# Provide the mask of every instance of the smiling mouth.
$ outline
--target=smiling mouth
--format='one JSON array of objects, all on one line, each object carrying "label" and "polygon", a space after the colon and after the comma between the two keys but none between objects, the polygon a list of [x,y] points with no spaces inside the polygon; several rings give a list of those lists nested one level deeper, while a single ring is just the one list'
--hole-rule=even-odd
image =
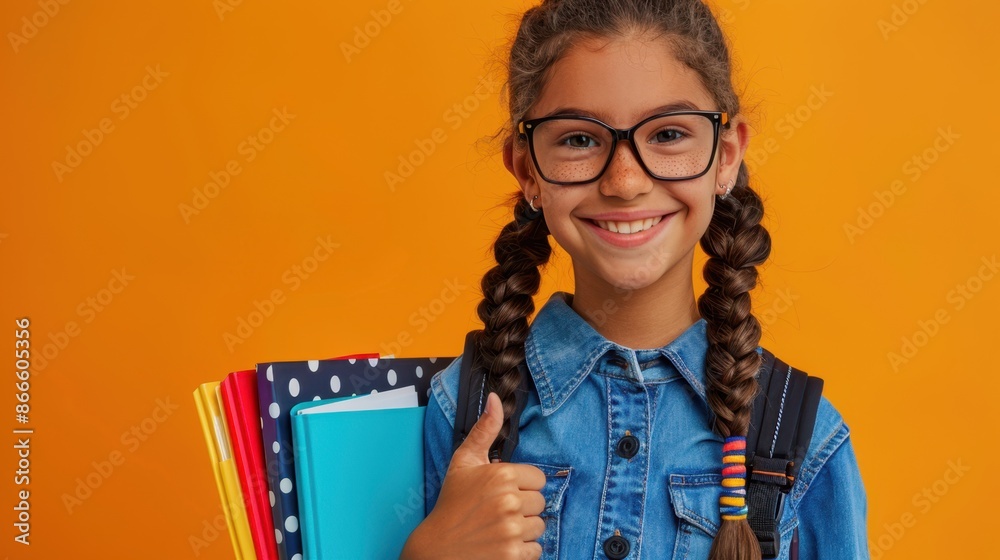
[{"label": "smiling mouth", "polygon": [[649,229],[655,226],[667,215],[657,217],[647,218],[643,220],[623,221],[588,220],[602,229],[615,233],[624,234],[632,234],[641,232]]}]

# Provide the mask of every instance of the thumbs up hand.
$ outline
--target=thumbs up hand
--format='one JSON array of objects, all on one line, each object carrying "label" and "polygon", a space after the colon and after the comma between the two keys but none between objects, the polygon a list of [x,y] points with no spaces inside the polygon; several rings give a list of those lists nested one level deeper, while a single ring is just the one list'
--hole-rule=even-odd
[{"label": "thumbs up hand", "polygon": [[454,452],[449,466],[448,473],[455,469],[490,464],[489,453],[491,445],[499,434],[503,423],[502,407],[499,397],[491,391],[488,396],[484,411],[463,442]]},{"label": "thumbs up hand", "polygon": [[541,491],[546,481],[544,473],[534,466],[514,463],[491,463],[488,454],[491,445],[499,433],[503,423],[503,412],[499,397],[491,391],[484,411],[464,441],[453,454],[438,500],[434,508],[410,536],[400,560],[439,559],[490,559],[535,560],[541,557],[542,548],[536,541],[544,533],[545,523],[539,516],[546,506]]}]

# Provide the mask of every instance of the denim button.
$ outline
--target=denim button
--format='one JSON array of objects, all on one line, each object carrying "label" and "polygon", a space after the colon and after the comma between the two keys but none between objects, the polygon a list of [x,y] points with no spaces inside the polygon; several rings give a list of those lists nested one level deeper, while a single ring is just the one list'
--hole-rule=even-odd
[{"label": "denim button", "polygon": [[630,549],[630,545],[627,539],[617,534],[605,540],[603,547],[606,556],[613,560],[621,560],[628,556]]},{"label": "denim button", "polygon": [[625,436],[624,436],[618,441],[616,450],[618,455],[626,459],[630,459],[637,454],[640,444],[639,440],[634,436],[627,432]]}]

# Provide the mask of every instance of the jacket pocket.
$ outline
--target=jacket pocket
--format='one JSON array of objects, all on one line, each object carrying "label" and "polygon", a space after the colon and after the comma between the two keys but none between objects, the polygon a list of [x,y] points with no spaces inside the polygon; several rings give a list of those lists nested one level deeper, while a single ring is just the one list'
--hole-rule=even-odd
[{"label": "jacket pocket", "polygon": [[546,475],[546,482],[541,492],[545,500],[545,508],[540,516],[545,522],[545,532],[538,541],[542,548],[541,560],[553,560],[559,558],[559,543],[560,519],[565,499],[565,494],[570,482],[572,467],[562,467],[529,462],[525,463],[539,468]]},{"label": "jacket pocket", "polygon": [[719,506],[719,499],[721,488],[721,474],[720,473],[671,474],[668,481],[669,495],[674,512],[679,521],[673,556],[673,560],[707,558],[714,538],[718,530],[720,521]]},{"label": "jacket pocket", "polygon": [[[678,519],[678,528],[673,557],[674,560],[707,558],[721,521],[719,509],[719,498],[721,494],[721,474],[713,472],[692,474],[670,474],[668,485],[671,504]],[[795,513],[786,509],[783,513],[779,526],[781,544],[778,560],[788,559],[789,546],[793,530],[798,523]]]}]

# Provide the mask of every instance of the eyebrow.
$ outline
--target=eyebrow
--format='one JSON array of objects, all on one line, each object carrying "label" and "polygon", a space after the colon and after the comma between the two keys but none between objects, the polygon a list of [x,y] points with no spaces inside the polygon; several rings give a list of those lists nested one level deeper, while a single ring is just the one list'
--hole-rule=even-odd
[{"label": "eyebrow", "polygon": [[[556,116],[586,116],[599,119],[606,122],[610,120],[609,115],[603,113],[599,111],[592,111],[580,108],[568,106],[570,107],[559,107],[541,117]],[[686,100],[679,100],[652,109],[641,115],[637,122],[656,114],[673,111],[694,110],[700,110],[695,104]]]}]

